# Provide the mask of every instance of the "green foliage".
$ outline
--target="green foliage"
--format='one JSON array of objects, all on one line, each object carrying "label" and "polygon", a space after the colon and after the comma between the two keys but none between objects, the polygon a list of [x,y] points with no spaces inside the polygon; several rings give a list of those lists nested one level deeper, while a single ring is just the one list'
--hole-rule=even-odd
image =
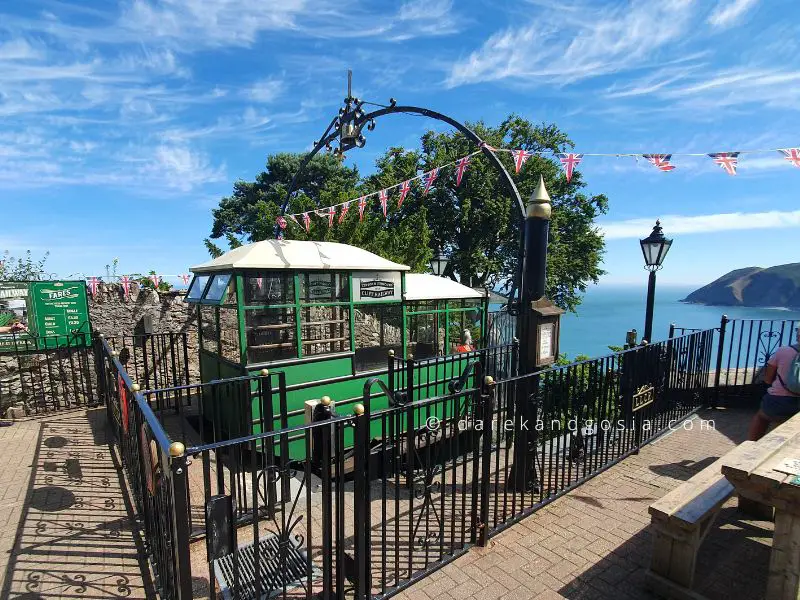
[{"label": "green foliage", "polygon": [[156,274],[156,271],[150,270],[147,276],[139,276],[137,280],[140,285],[145,289],[149,289],[150,290],[155,289],[159,292],[169,292],[173,287],[173,285],[162,279],[160,280],[157,288],[149,277]]},{"label": "green foliage", "polygon": [[[359,223],[357,202],[353,202],[344,222],[329,229],[325,219],[313,217],[309,233],[291,222],[285,232],[286,239],[305,239],[342,242],[358,246],[389,259],[409,265],[415,271],[425,271],[435,248],[444,248],[451,256],[445,275],[471,286],[503,287],[512,292],[515,284],[523,222],[521,212],[493,166],[482,154],[474,157],[459,187],[453,168],[442,171],[431,192],[423,197],[421,184],[414,184],[401,209],[396,209],[397,189],[391,193],[389,218],[384,218],[377,200],[373,198],[363,221]],[[568,184],[557,161],[538,155],[531,157],[518,175],[512,175],[523,199],[529,198],[542,174],[553,203],[548,260],[547,295],[558,305],[574,312],[588,283],[598,281],[604,244],[593,220],[608,209],[606,196],[581,193],[585,185],[578,171]],[[320,154],[312,159],[301,177],[287,212],[314,211],[392,186],[475,151],[463,134],[430,131],[422,136],[420,150],[410,151],[394,146],[376,160],[376,172],[362,179],[356,169],[345,166],[332,156]],[[294,154],[269,155],[265,169],[253,182],[237,181],[231,196],[222,199],[213,213],[212,239],[227,238],[228,246],[271,238],[287,189],[304,156]],[[536,125],[513,114],[495,128],[480,122],[468,125],[491,146],[521,148],[528,150],[561,152],[573,147],[570,139],[553,124]],[[515,171],[510,154],[497,154],[511,173]],[[213,257],[222,250],[209,239],[205,243]]]},{"label": "green foliage", "polygon": [[106,275],[109,280],[113,278],[117,277],[117,270],[119,262],[119,259],[115,257],[112,259],[111,264],[105,264]]},{"label": "green foliage", "polygon": [[44,266],[49,256],[49,252],[45,252],[41,259],[35,261],[30,250],[26,251],[24,257],[13,257],[7,249],[3,254],[0,263],[0,281],[26,281],[43,279],[45,273]]}]

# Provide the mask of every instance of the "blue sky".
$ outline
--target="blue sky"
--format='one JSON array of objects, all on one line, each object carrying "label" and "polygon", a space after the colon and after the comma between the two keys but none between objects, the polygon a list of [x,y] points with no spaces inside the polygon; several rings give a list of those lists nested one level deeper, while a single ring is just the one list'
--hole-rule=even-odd
[{"label": "blue sky", "polygon": [[[664,0],[657,2],[568,0],[351,2],[320,0],[147,0],[61,1],[0,2],[0,200],[6,225],[0,233],[0,250],[52,252],[47,267],[60,275],[97,274],[116,256],[122,273],[151,270],[174,275],[208,258],[201,241],[210,233],[211,209],[239,178],[252,179],[270,152],[307,150],[337,110],[344,94],[346,68],[354,69],[354,95],[383,103],[392,96],[404,103],[432,107],[462,120],[498,122],[512,110],[535,121],[555,122],[574,139],[577,152],[707,152],[800,146],[800,5],[794,0]],[[645,282],[637,238],[647,234],[658,216],[675,242],[659,280],[665,283],[703,283],[733,268],[800,261],[798,245],[800,170],[773,153],[742,156],[738,176],[730,177],[706,157],[675,157],[676,170],[667,174],[633,158],[587,157],[581,167],[590,192],[608,194],[611,211],[600,222],[608,237],[604,283]],[[368,173],[376,157],[391,144],[416,145],[421,133],[437,124],[418,118],[396,116],[382,119],[363,150],[350,152],[347,158]]]}]

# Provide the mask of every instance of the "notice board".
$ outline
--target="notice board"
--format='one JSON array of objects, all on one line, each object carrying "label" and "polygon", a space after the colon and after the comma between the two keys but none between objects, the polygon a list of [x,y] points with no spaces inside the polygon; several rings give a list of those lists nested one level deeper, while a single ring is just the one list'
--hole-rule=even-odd
[{"label": "notice board", "polygon": [[28,328],[40,338],[40,345],[44,347],[58,347],[70,345],[91,345],[91,340],[86,285],[84,281],[38,281],[29,283],[27,303]]}]

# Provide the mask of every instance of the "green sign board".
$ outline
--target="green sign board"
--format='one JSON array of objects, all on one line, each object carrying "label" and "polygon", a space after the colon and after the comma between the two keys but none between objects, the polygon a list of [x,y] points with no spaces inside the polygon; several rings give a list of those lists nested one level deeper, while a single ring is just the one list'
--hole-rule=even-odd
[{"label": "green sign board", "polygon": [[37,281],[28,283],[27,310],[28,326],[32,333],[40,338],[40,347],[59,347],[67,345],[90,344],[90,330],[86,286],[85,281]]}]

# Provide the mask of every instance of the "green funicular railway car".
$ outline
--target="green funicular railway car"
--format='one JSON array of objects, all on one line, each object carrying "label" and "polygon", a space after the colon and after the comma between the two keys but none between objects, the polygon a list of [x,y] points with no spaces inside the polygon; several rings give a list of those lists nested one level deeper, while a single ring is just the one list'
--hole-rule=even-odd
[{"label": "green funicular railway car", "polygon": [[[328,242],[269,240],[242,246],[191,269],[194,275],[186,300],[197,305],[199,327],[201,375],[203,382],[258,373],[263,369],[286,373],[286,420],[289,426],[301,425],[307,418],[304,402],[327,395],[333,399],[338,413],[348,413],[362,397],[365,381],[376,376],[386,382],[390,349],[399,357],[413,355],[417,361],[475,350],[484,346],[488,301],[487,293],[445,278],[424,274],[409,273],[409,268],[353,246]],[[420,385],[419,398],[446,393],[448,381],[460,374],[465,362],[435,360],[414,375]],[[259,432],[259,405],[255,394],[251,405],[254,434]],[[372,412],[387,407],[388,399],[378,392],[371,405]],[[276,399],[272,405],[277,427],[281,411]]]}]

